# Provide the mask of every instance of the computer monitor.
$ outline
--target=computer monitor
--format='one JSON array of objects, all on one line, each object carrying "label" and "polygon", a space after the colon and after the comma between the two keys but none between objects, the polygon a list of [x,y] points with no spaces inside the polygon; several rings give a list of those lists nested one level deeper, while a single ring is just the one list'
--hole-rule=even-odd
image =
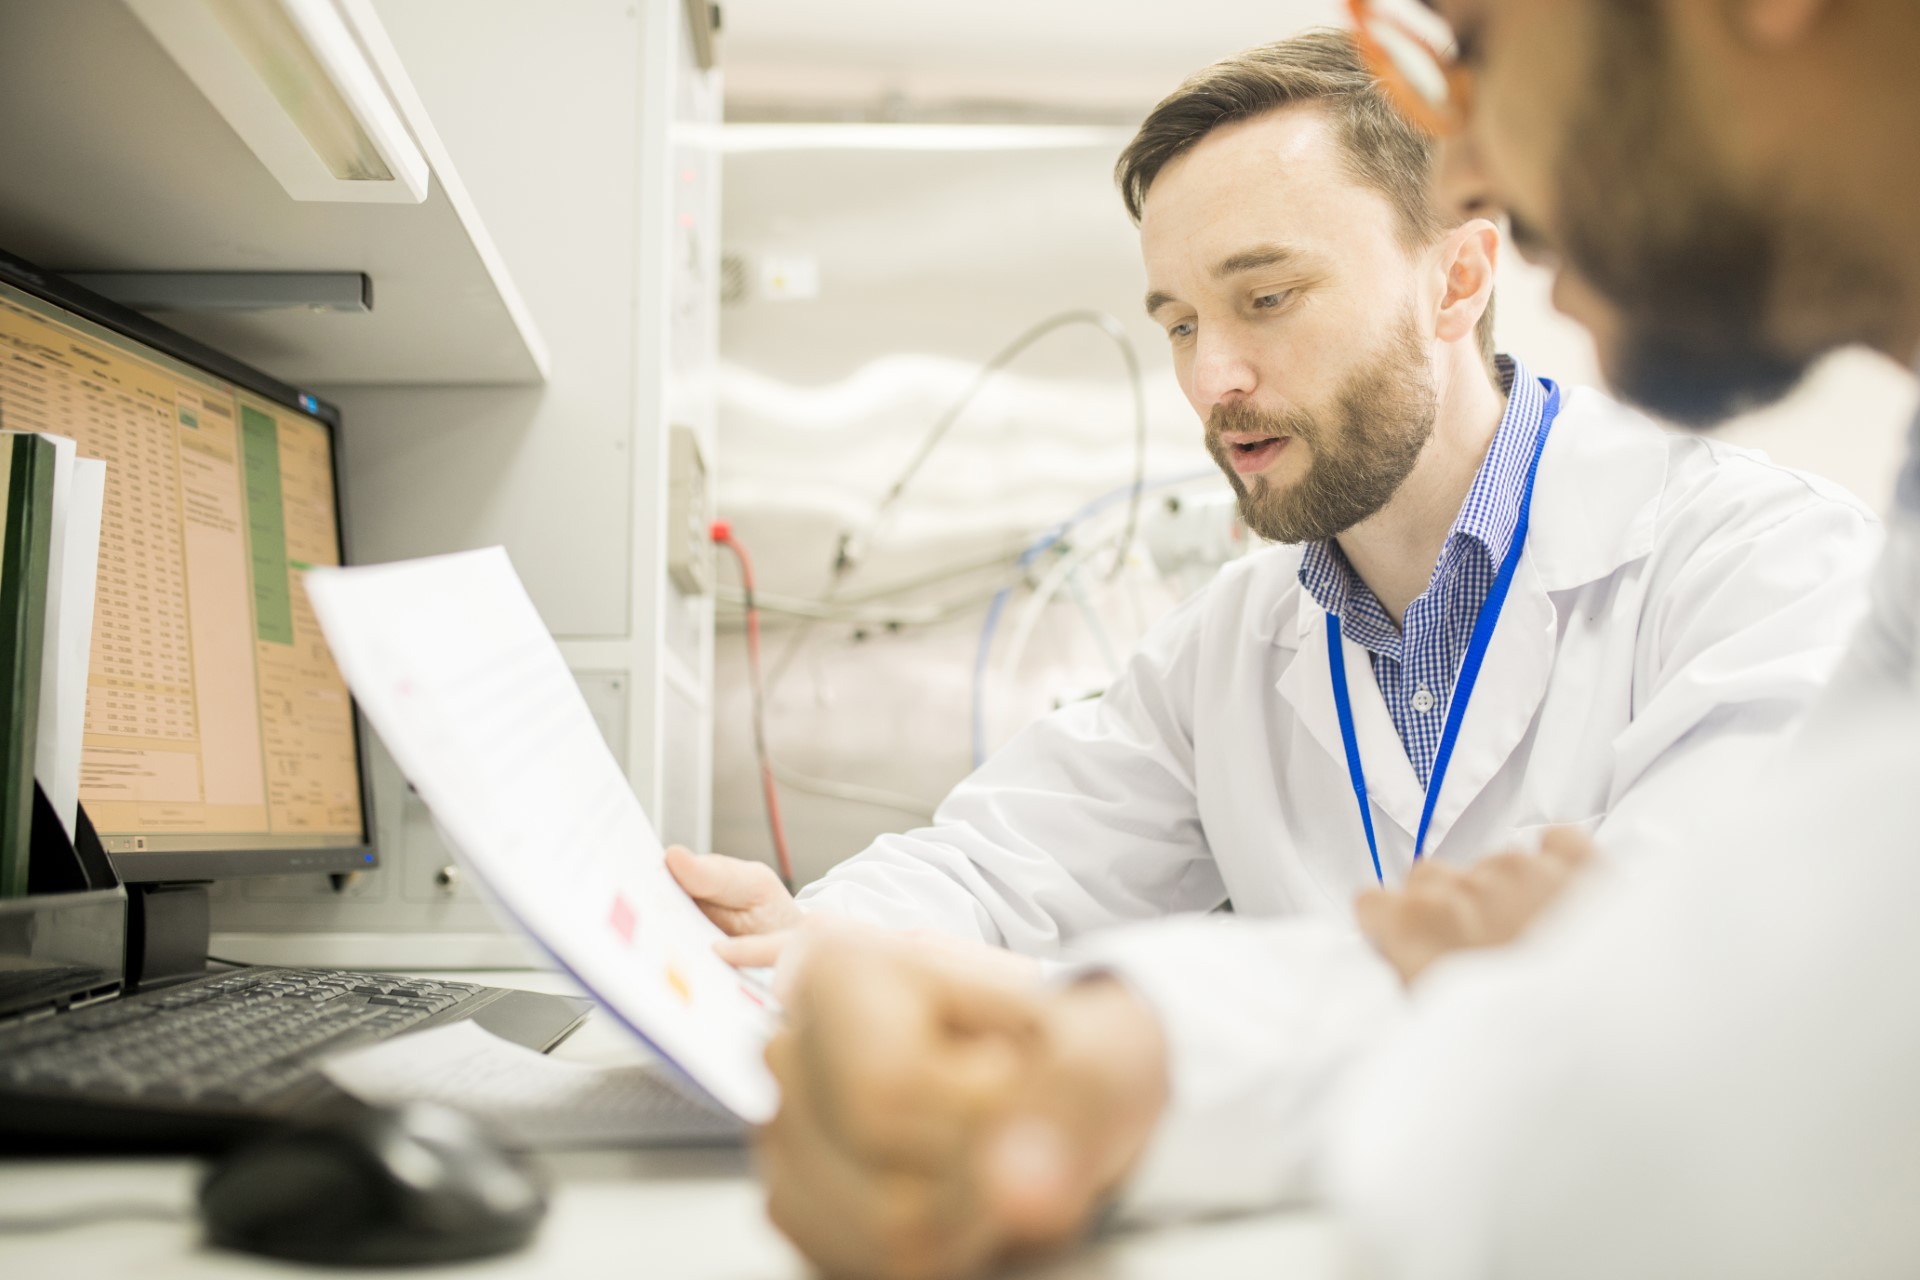
[{"label": "computer monitor", "polygon": [[0,426],[74,437],[82,455],[106,460],[108,472],[83,740],[80,801],[123,881],[152,882],[359,869],[374,864],[370,797],[358,716],[304,594],[300,574],[306,566],[344,563],[336,408],[9,255],[0,254]]}]

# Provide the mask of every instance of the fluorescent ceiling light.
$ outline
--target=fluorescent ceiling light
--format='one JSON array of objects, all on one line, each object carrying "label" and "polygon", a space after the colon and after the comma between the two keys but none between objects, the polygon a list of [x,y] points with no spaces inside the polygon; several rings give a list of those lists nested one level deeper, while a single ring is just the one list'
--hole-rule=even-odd
[{"label": "fluorescent ceiling light", "polygon": [[419,203],[427,197],[430,182],[429,167],[334,0],[125,0],[128,6],[295,200]]},{"label": "fluorescent ceiling light", "polygon": [[1132,130],[1098,126],[823,123],[726,124],[719,129],[720,150],[729,153],[824,150],[862,150],[950,152],[1106,148],[1119,149],[1132,137]]}]

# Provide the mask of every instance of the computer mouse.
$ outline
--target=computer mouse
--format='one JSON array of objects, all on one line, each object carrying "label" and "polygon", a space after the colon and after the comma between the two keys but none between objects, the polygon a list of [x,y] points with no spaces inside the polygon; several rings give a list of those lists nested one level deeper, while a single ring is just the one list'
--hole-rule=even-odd
[{"label": "computer mouse", "polygon": [[547,1209],[543,1182],[525,1158],[509,1152],[465,1114],[442,1106],[412,1104],[398,1108],[361,1107],[326,1123],[284,1130],[232,1151],[218,1161],[201,1184],[200,1203],[210,1242],[220,1247],[294,1261],[334,1265],[399,1265],[476,1259],[516,1249],[530,1238]]}]

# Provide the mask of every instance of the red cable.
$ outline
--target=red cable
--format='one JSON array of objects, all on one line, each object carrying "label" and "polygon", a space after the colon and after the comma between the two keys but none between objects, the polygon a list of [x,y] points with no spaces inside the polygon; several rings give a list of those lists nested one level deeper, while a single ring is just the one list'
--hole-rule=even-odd
[{"label": "red cable", "polygon": [[710,536],[715,543],[727,547],[736,557],[741,568],[746,619],[755,750],[761,772],[766,811],[782,879],[790,890],[794,887],[793,868],[780,813],[778,796],[765,731],[765,709],[760,642],[759,614],[755,600],[755,584],[751,561],[745,548],[734,538],[729,523],[717,519],[710,528]]}]

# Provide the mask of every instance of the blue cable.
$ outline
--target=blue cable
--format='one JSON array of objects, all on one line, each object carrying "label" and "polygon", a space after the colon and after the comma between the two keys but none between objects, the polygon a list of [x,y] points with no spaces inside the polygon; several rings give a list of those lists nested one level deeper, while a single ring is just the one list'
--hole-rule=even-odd
[{"label": "blue cable", "polygon": [[[1005,607],[1017,583],[1018,579],[1000,589],[990,603],[979,640],[974,667],[972,698],[972,755],[974,769],[983,764],[986,756],[985,695],[986,675],[993,639]],[[1116,503],[1133,495],[1136,486],[1129,484],[1095,498],[1065,520],[1055,525],[1026,548],[1017,559],[1016,568],[1023,574],[1042,555],[1060,543],[1074,527]],[[1209,469],[1164,478],[1141,486],[1141,492],[1149,492],[1198,481],[1217,474]]]}]

